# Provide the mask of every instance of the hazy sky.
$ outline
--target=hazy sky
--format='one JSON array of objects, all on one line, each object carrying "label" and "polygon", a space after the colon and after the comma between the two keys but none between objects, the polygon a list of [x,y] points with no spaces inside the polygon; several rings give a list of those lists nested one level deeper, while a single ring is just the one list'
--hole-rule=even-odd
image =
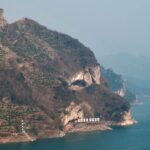
[{"label": "hazy sky", "polygon": [[12,22],[24,17],[28,17],[37,21],[51,29],[57,30],[68,34],[78,39],[92,49],[95,53],[97,57],[100,57],[107,54],[121,52],[127,52],[134,53],[138,55],[143,55],[150,56],[150,0],[0,0],[0,5],[5,11],[5,15],[8,21]]}]

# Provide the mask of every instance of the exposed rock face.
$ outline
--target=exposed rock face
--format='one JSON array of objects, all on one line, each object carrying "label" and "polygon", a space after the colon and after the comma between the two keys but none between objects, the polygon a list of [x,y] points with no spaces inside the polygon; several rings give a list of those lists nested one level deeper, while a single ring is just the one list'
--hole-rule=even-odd
[{"label": "exposed rock face", "polygon": [[124,112],[124,114],[121,122],[116,124],[116,125],[123,126],[127,126],[137,123],[137,121],[133,119],[130,111],[128,112]]},{"label": "exposed rock face", "polygon": [[93,83],[100,84],[100,79],[101,75],[100,68],[99,66],[95,66],[97,67],[89,68],[89,71],[91,75]]},{"label": "exposed rock face", "polygon": [[101,74],[100,71],[100,67],[98,66],[94,67],[91,67],[87,68],[84,70],[79,72],[74,75],[67,81],[70,87],[70,89],[75,90],[79,90],[83,89],[83,88],[91,85],[92,84],[98,84],[99,86],[100,82],[100,78]]},{"label": "exposed rock face", "polygon": [[[0,129],[0,137],[4,130],[2,129],[6,129],[6,138],[15,134],[20,135],[20,123],[23,118],[26,125],[25,128],[26,133],[35,139],[49,137],[57,137],[64,134],[66,127],[70,125],[73,127],[75,119],[86,117],[101,117],[105,121],[112,121],[121,122],[124,116],[122,112],[128,112],[130,109],[130,105],[126,100],[110,91],[103,83],[103,79],[101,73],[98,63],[92,51],[77,40],[65,34],[50,30],[34,21],[26,18],[13,23],[5,25],[0,29],[0,76],[0,107],[0,118],[4,121],[0,124],[4,125]],[[100,129],[99,124],[97,129]],[[7,119],[9,115],[9,120]]]}]

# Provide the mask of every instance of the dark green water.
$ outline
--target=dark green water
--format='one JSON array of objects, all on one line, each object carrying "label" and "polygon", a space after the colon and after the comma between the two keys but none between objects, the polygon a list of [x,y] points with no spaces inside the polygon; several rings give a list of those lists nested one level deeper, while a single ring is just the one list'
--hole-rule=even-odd
[{"label": "dark green water", "polygon": [[144,100],[143,101],[143,105],[135,106],[132,109],[133,115],[139,122],[139,123],[133,126],[127,127],[121,127],[115,128],[111,131],[99,132],[76,134],[69,135],[63,138],[57,139],[53,139],[37,141],[32,143],[22,143],[14,144],[0,145],[0,150],[150,150],[150,99],[146,99]]}]

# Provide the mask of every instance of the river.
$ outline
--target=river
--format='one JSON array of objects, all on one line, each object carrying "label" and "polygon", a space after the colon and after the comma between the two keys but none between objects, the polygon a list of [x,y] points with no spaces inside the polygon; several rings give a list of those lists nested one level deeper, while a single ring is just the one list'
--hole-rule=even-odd
[{"label": "river", "polygon": [[144,99],[143,100],[143,104],[135,106],[132,106],[132,113],[134,117],[138,122],[139,123],[129,127],[117,127],[112,130],[113,131],[96,132],[86,133],[74,134],[68,135],[62,138],[56,139],[49,139],[41,140],[29,143],[19,143],[0,145],[0,150],[150,150],[150,98]]}]

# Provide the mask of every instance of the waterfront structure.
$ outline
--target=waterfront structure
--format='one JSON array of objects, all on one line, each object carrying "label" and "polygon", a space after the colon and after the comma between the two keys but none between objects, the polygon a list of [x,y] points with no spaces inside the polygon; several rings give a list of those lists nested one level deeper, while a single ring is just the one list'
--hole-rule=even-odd
[{"label": "waterfront structure", "polygon": [[78,123],[93,123],[100,122],[100,118],[82,118],[75,121]]},{"label": "waterfront structure", "polygon": [[21,129],[22,133],[25,133],[24,124],[25,124],[23,120],[21,120]]}]

